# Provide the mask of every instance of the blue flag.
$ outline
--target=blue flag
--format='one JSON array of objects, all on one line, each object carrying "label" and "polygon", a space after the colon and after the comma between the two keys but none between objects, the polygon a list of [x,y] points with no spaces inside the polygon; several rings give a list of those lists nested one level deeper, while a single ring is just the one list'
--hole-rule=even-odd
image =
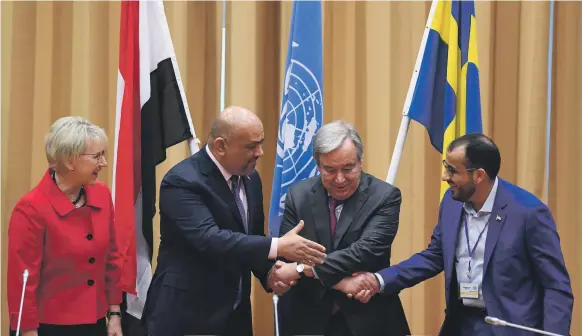
[{"label": "blue flag", "polygon": [[294,1],[291,19],[291,24],[279,126],[276,157],[269,216],[269,234],[274,237],[278,236],[281,219],[285,204],[285,197],[288,187],[294,183],[319,174],[312,153],[312,138],[323,123],[322,32],[322,16],[321,1]]}]

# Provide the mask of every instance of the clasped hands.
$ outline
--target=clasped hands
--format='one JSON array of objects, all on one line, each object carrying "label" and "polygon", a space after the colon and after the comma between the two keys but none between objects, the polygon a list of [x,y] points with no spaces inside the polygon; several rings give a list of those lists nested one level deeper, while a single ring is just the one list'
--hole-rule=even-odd
[{"label": "clasped hands", "polygon": [[276,261],[268,276],[268,287],[276,294],[280,296],[287,292],[291,286],[295,285],[300,276],[296,269],[298,263],[287,263],[280,261]]},{"label": "clasped hands", "polygon": [[[380,289],[380,285],[374,274],[366,272],[355,273],[351,276],[343,279],[332,287],[346,294],[348,298],[353,298],[358,300],[363,303],[368,302]],[[281,261],[277,261],[273,267],[268,277],[268,287],[276,294],[280,296],[286,293],[291,287],[295,285],[300,276],[299,272],[297,272],[297,263],[285,263]],[[313,268],[308,265],[304,265],[304,274],[308,277],[314,277]]]},{"label": "clasped hands", "polygon": [[348,298],[353,298],[358,300],[363,303],[367,303],[372,297],[380,291],[380,285],[375,275],[369,272],[359,272],[354,274],[350,277],[346,277],[336,284],[333,288],[344,292]]}]

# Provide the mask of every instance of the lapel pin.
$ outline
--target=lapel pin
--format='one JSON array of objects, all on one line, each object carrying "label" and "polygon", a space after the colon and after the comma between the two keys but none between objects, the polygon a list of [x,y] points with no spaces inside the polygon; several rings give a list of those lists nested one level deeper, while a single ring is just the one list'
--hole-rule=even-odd
[{"label": "lapel pin", "polygon": [[497,215],[496,219],[499,223],[500,222],[502,218],[498,215]]}]

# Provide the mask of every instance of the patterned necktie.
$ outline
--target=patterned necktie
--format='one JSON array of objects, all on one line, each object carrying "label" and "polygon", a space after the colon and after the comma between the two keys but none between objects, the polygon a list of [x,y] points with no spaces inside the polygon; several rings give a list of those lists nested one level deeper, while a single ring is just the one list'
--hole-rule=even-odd
[{"label": "patterned necktie", "polygon": [[230,178],[232,185],[232,192],[240,215],[246,232],[248,232],[246,213],[242,200],[240,196],[241,185],[240,182],[240,177],[235,175],[234,175]]},{"label": "patterned necktie", "polygon": [[334,236],[337,223],[336,212],[335,214],[337,204],[335,203],[337,202],[335,198],[331,197],[330,198],[330,221],[331,235],[332,239]]},{"label": "patterned necktie", "polygon": [[[234,198],[245,228],[245,231],[247,231],[246,216],[243,203],[240,194],[241,187],[239,182],[240,182],[239,176],[234,175],[230,177],[232,189],[231,187]],[[236,309],[240,303],[242,296],[242,276],[239,281],[237,292],[237,296],[232,310],[236,310]]]}]

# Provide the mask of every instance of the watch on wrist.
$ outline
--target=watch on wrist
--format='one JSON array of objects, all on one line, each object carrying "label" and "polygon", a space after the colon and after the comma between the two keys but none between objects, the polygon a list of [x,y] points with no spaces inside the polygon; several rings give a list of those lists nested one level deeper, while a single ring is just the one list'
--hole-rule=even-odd
[{"label": "watch on wrist", "polygon": [[107,319],[110,319],[112,315],[113,316],[119,316],[120,319],[121,317],[121,312],[114,312],[108,311],[107,314]]},{"label": "watch on wrist", "polygon": [[296,271],[301,275],[305,274],[304,273],[304,265],[300,263],[298,263],[296,267]]}]

